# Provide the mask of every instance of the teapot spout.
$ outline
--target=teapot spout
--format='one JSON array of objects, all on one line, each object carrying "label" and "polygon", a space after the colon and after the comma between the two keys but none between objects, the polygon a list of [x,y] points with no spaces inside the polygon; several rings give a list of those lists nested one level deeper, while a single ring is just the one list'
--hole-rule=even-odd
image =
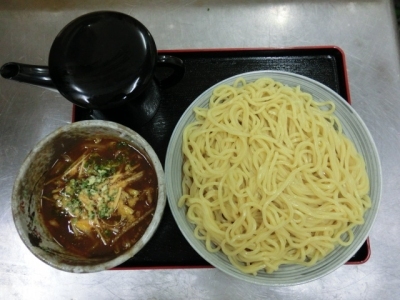
[{"label": "teapot spout", "polygon": [[12,80],[31,84],[53,89],[56,89],[50,77],[49,72],[49,68],[44,66],[31,65],[12,62],[10,62],[3,65],[0,70],[0,75],[4,78]]}]

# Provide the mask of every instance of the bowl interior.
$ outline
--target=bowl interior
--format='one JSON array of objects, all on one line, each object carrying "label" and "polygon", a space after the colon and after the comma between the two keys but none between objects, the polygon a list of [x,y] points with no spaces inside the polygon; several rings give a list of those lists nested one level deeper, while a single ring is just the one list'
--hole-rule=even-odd
[{"label": "bowl interior", "polygon": [[[173,215],[182,233],[194,249],[207,261],[224,272],[237,278],[250,282],[271,286],[301,284],[316,279],[333,271],[349,260],[364,243],[375,219],[380,200],[381,190],[381,168],[378,153],[373,140],[365,124],[354,110],[344,99],[331,89],[309,78],[292,73],[275,71],[257,71],[238,75],[227,79],[210,88],[200,95],[188,108],[184,113],[176,126],[171,138],[167,151],[165,168],[167,181],[166,185],[169,204]],[[337,247],[326,257],[310,268],[296,265],[282,265],[279,270],[271,274],[261,271],[255,276],[242,273],[231,265],[228,259],[222,252],[212,253],[207,251],[203,242],[195,238],[193,233],[194,225],[189,223],[186,218],[186,207],[180,209],[177,205],[178,201],[182,194],[182,166],[183,162],[182,145],[182,134],[184,127],[195,120],[195,116],[193,112],[193,107],[208,107],[208,102],[214,88],[221,84],[232,84],[239,77],[244,77],[249,83],[261,77],[270,77],[289,86],[300,86],[303,91],[311,94],[316,101],[333,100],[336,105],[336,115],[342,122],[344,134],[353,141],[357,149],[362,155],[366,163],[367,171],[370,181],[370,195],[372,202],[372,207],[364,214],[365,224],[354,229],[354,241],[349,247]]]},{"label": "bowl interior", "polygon": [[[61,127],[46,137],[36,145],[26,158],[16,178],[12,195],[12,209],[15,225],[22,240],[35,256],[53,267],[66,271],[79,273],[84,272],[96,272],[114,267],[122,263],[137,253],[151,237],[157,228],[162,216],[166,202],[164,174],[160,161],[152,148],[143,138],[131,129],[116,123],[104,121],[81,121]],[[70,253],[56,242],[43,224],[40,213],[41,193],[45,173],[53,164],[57,150],[64,143],[71,139],[93,137],[97,135],[119,138],[131,143],[152,162],[157,174],[158,186],[158,193],[157,206],[152,220],[141,239],[128,250],[115,258],[84,258]]]}]

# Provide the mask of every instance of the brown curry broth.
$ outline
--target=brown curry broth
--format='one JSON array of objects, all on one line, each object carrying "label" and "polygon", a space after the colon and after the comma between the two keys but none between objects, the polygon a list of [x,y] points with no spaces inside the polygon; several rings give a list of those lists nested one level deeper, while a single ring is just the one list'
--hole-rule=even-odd
[{"label": "brown curry broth", "polygon": [[[95,239],[83,234],[75,237],[70,226],[71,217],[63,209],[56,206],[54,202],[42,199],[42,217],[47,228],[58,243],[66,249],[84,257],[111,257],[127,250],[125,244],[134,245],[141,238],[153,217],[154,211],[132,228],[120,237],[114,245],[104,245],[98,235],[94,233]],[[148,188],[152,188],[152,204],[147,203],[147,196],[141,193],[139,199],[133,208],[135,212],[140,212],[140,216],[152,209],[154,210],[157,204],[157,177],[152,163],[141,153],[128,143],[129,162],[133,160],[135,164],[139,163],[141,165],[134,172],[144,171],[144,176],[139,180],[128,185],[127,188],[131,188],[142,191]],[[94,144],[93,140],[85,139],[63,146],[64,150],[57,156],[58,158],[54,163],[52,169],[47,173],[44,183],[50,180],[55,176],[61,175],[74,161],[80,157],[85,150],[85,145],[90,144]],[[101,149],[93,148],[90,152],[98,152],[103,159],[113,159],[116,151],[121,150],[117,148],[111,148]],[[52,182],[43,188],[43,195],[52,198],[52,191],[58,186]],[[73,161],[67,163],[59,170],[57,164],[63,154],[67,154]],[[108,143],[112,140],[119,142],[117,139],[104,138],[96,145],[103,145]],[[55,219],[59,226],[53,226],[49,222]],[[111,216],[107,221],[111,222],[116,216]]]}]

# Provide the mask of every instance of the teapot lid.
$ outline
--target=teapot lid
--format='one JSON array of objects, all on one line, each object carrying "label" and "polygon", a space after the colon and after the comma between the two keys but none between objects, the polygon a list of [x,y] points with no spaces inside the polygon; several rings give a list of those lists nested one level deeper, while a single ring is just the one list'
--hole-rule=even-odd
[{"label": "teapot lid", "polygon": [[118,12],[102,11],[87,14],[79,17],[65,26],[55,39],[52,45],[49,56],[49,70],[53,83],[63,96],[77,105],[93,109],[102,109],[116,107],[136,97],[146,89],[152,79],[157,59],[157,51],[155,43],[150,33],[144,25],[137,20],[127,15]]}]

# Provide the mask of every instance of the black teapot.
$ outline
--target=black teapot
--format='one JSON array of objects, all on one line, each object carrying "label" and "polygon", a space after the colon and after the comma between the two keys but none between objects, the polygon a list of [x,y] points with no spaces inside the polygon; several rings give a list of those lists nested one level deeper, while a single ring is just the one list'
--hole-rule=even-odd
[{"label": "black teapot", "polygon": [[[184,65],[182,60],[176,57],[163,55],[158,55],[156,45],[152,36],[145,26],[137,20],[130,16],[119,12],[107,11],[100,11],[82,15],[65,26],[53,41],[49,55],[48,66],[37,66],[10,62],[3,65],[0,71],[2,77],[9,79],[56,89],[66,98],[78,106],[92,110],[97,111],[97,115],[105,116],[110,112],[114,113],[130,111],[132,118],[143,123],[149,120],[155,113],[159,104],[159,89],[173,86],[181,80],[184,74]],[[155,70],[160,67],[171,69],[167,76],[162,79],[155,78]]]}]

